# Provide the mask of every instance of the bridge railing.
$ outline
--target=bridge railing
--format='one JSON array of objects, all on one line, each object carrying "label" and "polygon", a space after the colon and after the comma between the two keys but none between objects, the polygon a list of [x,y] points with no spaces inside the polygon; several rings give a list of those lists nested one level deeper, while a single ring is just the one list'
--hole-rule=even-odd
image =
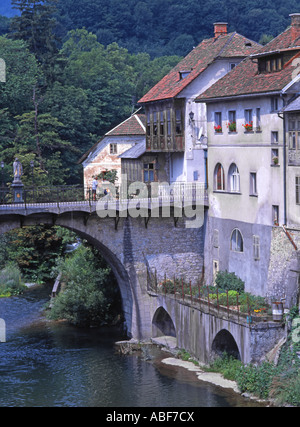
[{"label": "bridge railing", "polygon": [[46,204],[55,203],[55,204],[76,202],[79,203],[92,203],[104,200],[131,200],[135,199],[142,200],[159,200],[163,203],[190,202],[200,201],[204,203],[208,201],[207,189],[203,183],[189,183],[177,182],[170,185],[166,183],[155,183],[155,185],[147,185],[142,189],[138,186],[131,185],[124,189],[117,185],[112,193],[109,187],[107,192],[105,191],[105,185],[101,183],[102,189],[95,194],[90,187],[86,187],[79,185],[28,187],[21,187],[17,190],[11,187],[0,188],[0,205],[5,205],[22,204],[26,205],[37,204]]},{"label": "bridge railing", "polygon": [[224,292],[220,293],[217,287],[203,286],[203,274],[196,286],[186,282],[182,279],[165,279],[158,283],[155,271],[154,275],[148,276],[148,291],[163,295],[167,297],[176,299],[181,302],[192,307],[195,307],[207,313],[213,314],[218,317],[234,320],[240,323],[245,323],[249,324],[261,322],[272,321],[273,319],[266,307],[256,308],[255,309],[248,297],[242,296],[237,293],[233,295],[228,290]]}]

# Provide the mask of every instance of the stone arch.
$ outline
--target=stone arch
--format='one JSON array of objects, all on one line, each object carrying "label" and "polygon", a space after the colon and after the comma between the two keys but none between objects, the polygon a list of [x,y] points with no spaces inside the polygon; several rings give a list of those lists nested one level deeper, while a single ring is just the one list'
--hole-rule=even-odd
[{"label": "stone arch", "polygon": [[12,215],[8,217],[2,216],[3,224],[0,230],[1,234],[23,226],[31,226],[43,224],[55,225],[63,227],[73,231],[81,238],[86,240],[97,249],[112,269],[118,283],[122,299],[122,307],[125,320],[125,328],[128,336],[138,335],[136,331],[132,331],[136,323],[134,318],[137,311],[136,303],[132,289],[132,281],[129,276],[129,273],[119,256],[112,251],[107,244],[100,241],[94,229],[94,226],[87,227],[84,218],[85,212],[71,212],[71,219],[67,212],[60,216],[55,214],[43,213],[24,216],[20,217],[16,215]]},{"label": "stone arch", "polygon": [[165,336],[169,336],[176,337],[176,331],[174,323],[171,317],[167,311],[166,311],[162,306],[158,308],[154,314],[152,322],[152,336],[154,337]]},{"label": "stone arch", "polygon": [[225,329],[221,329],[216,335],[212,343],[211,351],[213,356],[221,356],[225,352],[229,355],[241,361],[241,357],[239,349],[237,344],[234,338],[231,333],[227,330]]}]

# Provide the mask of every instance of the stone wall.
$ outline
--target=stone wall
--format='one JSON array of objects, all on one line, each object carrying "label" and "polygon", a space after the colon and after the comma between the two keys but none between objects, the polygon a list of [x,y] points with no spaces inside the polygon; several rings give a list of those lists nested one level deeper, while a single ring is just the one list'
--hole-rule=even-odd
[{"label": "stone wall", "polygon": [[296,229],[286,229],[297,248],[297,250],[282,227],[273,227],[270,251],[270,260],[268,272],[268,286],[267,295],[270,299],[275,299],[279,300],[286,297],[286,305],[289,307],[296,305],[299,291],[299,286],[298,282],[300,267],[300,254],[298,250],[300,247],[300,231]]}]

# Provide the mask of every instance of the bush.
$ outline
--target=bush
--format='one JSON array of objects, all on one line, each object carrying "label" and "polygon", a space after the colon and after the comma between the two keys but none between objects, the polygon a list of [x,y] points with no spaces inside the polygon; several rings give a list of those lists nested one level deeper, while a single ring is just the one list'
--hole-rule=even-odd
[{"label": "bush", "polygon": [[221,373],[224,377],[225,379],[232,380],[234,381],[236,377],[237,373],[240,369],[242,365],[241,361],[231,356],[229,356],[225,351],[222,356],[223,357],[217,357],[210,365],[209,369],[205,370]]},{"label": "bush", "polygon": [[23,283],[21,274],[20,270],[18,266],[14,264],[8,264],[5,268],[0,271],[0,294],[3,296],[7,296],[20,294],[24,289],[25,287]]},{"label": "bush", "polygon": [[216,280],[216,286],[220,289],[225,290],[223,291],[230,290],[234,290],[240,293],[244,292],[245,285],[243,281],[237,276],[233,273],[229,273],[228,271],[220,271],[217,273]]},{"label": "bush", "polygon": [[55,274],[59,271],[62,273],[62,282],[66,283],[66,287],[55,297],[52,309],[48,314],[48,317],[53,320],[64,319],[77,326],[83,327],[94,326],[99,326],[108,323],[110,319],[110,310],[116,296],[113,291],[112,281],[109,268],[100,268],[94,255],[91,249],[82,245],[75,251],[65,261],[61,261],[56,269]]}]

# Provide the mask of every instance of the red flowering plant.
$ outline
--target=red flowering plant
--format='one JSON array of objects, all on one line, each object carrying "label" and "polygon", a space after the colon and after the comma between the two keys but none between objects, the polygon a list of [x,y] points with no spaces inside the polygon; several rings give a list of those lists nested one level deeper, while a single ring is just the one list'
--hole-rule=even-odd
[{"label": "red flowering plant", "polygon": [[236,132],[236,122],[234,121],[230,122],[227,123],[227,128],[228,128],[230,132]]},{"label": "red flowering plant", "polygon": [[253,130],[253,121],[249,122],[251,123],[247,123],[243,124],[244,127],[247,132],[249,132]]},{"label": "red flowering plant", "polygon": [[218,126],[214,126],[214,128],[215,132],[220,133],[222,132],[222,126],[220,125],[216,125]]}]

